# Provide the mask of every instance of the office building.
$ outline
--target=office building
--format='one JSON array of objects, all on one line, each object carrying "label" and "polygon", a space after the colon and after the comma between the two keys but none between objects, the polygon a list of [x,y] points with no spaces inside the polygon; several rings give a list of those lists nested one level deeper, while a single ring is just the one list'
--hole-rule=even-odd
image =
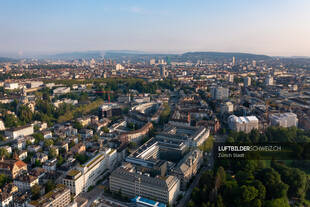
[{"label": "office building", "polygon": [[244,116],[238,117],[234,115],[232,115],[228,117],[228,124],[230,129],[238,132],[242,131],[246,133],[248,133],[253,129],[258,129],[259,125],[259,121],[258,121],[257,117],[253,116]]},{"label": "office building", "polygon": [[164,177],[158,176],[153,177],[149,174],[143,173],[134,169],[136,168],[129,163],[126,163],[112,172],[109,179],[110,191],[117,193],[121,193],[121,195],[129,198],[133,198],[139,196],[154,200],[160,202],[168,204],[172,204],[175,202],[180,190],[180,180],[175,176],[169,175]]},{"label": "office building", "polygon": [[292,113],[277,113],[273,114],[270,114],[269,119],[270,117],[270,123],[272,126],[289,127],[293,127],[293,126],[297,127],[298,123],[298,119],[296,114]]}]

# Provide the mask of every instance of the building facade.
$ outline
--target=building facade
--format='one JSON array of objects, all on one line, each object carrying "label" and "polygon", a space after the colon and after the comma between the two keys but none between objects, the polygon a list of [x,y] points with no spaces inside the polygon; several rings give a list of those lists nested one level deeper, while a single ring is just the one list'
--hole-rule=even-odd
[{"label": "building facade", "polygon": [[160,202],[173,204],[178,196],[180,187],[180,180],[175,176],[168,175],[164,178],[158,177],[152,177],[137,171],[133,168],[127,168],[122,166],[118,168],[111,173],[109,183],[111,192],[120,193],[122,195],[130,198],[134,198],[135,196],[139,196],[154,200]]},{"label": "building facade", "polygon": [[99,154],[86,163],[80,166],[75,169],[68,171],[67,176],[63,178],[62,183],[68,187],[73,195],[77,195],[76,196],[82,192],[87,192],[89,187],[95,185],[98,180],[101,179],[102,175],[106,172],[113,169],[117,160],[117,150],[109,148]]},{"label": "building facade", "polygon": [[248,133],[253,129],[258,129],[259,125],[259,121],[258,121],[257,117],[253,116],[244,116],[238,117],[234,115],[232,115],[228,117],[228,124],[230,129],[238,132],[242,131],[246,133]]},{"label": "building facade", "polygon": [[9,129],[5,131],[5,136],[9,137],[10,138],[17,139],[17,138],[31,135],[35,132],[34,131],[33,125],[28,125],[24,126],[18,127],[10,129]]},{"label": "building facade", "polygon": [[297,127],[298,123],[298,119],[296,114],[292,113],[278,113],[274,114],[270,114],[269,119],[270,117],[270,123],[272,126],[289,127],[293,127],[293,126]]},{"label": "building facade", "polygon": [[59,184],[58,184],[55,189],[54,189],[40,198],[40,199],[34,201],[30,201],[27,205],[27,207],[64,207],[68,206],[71,202],[70,190],[65,185]]}]

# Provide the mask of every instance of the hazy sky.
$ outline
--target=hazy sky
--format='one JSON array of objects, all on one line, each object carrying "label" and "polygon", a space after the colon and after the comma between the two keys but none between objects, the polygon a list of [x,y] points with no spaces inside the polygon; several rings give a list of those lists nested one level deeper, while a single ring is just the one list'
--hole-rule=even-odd
[{"label": "hazy sky", "polygon": [[248,52],[275,55],[299,55],[310,56],[310,0],[304,0],[109,0],[0,0],[0,55],[49,53],[94,50],[131,50],[167,52],[202,51]]}]

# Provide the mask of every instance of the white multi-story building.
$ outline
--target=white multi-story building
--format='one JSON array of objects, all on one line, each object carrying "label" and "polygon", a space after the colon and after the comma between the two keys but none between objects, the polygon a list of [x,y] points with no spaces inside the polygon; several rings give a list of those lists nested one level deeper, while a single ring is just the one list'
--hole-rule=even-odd
[{"label": "white multi-story building", "polygon": [[290,127],[295,126],[297,127],[298,123],[298,119],[296,114],[294,113],[276,113],[274,114],[270,114],[269,119],[270,117],[270,124],[274,126],[286,127]]},{"label": "white multi-story building", "polygon": [[36,88],[42,86],[44,83],[41,81],[32,81],[28,83],[27,82],[27,87],[30,88]]},{"label": "white multi-story building", "polygon": [[70,87],[61,87],[57,88],[53,90],[53,94],[57,95],[62,94],[70,93]]},{"label": "white multi-story building", "polygon": [[268,75],[265,80],[265,84],[268,86],[270,86],[274,84],[274,81],[272,76],[270,75]]},{"label": "white multi-story building", "polygon": [[7,82],[9,83],[4,83],[4,89],[8,90],[12,90],[19,89],[19,83],[15,83]]},{"label": "white multi-story building", "polygon": [[17,139],[17,138],[31,135],[35,132],[34,131],[33,125],[25,125],[27,126],[16,127],[18,128],[9,129],[5,131],[5,136],[9,137],[10,138]]},{"label": "white multi-story building", "polygon": [[117,150],[109,148],[100,153],[85,164],[80,166],[75,169],[68,171],[67,176],[62,180],[63,184],[67,186],[70,190],[72,195],[78,196],[82,192],[87,192],[89,187],[95,185],[98,180],[102,178],[102,175],[106,172],[113,170],[114,167],[117,160]]},{"label": "white multi-story building", "polygon": [[118,70],[123,70],[124,68],[125,67],[120,64],[116,64],[115,69]]},{"label": "white multi-story building", "polygon": [[238,117],[234,115],[232,115],[228,117],[228,124],[230,129],[238,132],[242,131],[246,133],[248,133],[253,129],[258,129],[259,125],[259,121],[256,116],[244,116]]},{"label": "white multi-story building", "polygon": [[229,74],[228,79],[229,82],[233,83],[234,81],[234,75],[233,74]]}]

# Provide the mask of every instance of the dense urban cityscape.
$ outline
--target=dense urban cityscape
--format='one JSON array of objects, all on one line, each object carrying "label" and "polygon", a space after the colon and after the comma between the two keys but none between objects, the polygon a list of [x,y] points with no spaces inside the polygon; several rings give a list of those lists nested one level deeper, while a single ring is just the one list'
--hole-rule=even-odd
[{"label": "dense urban cityscape", "polygon": [[189,0],[44,0],[1,0],[0,5],[0,207],[310,207],[310,0],[305,0]]},{"label": "dense urban cityscape", "polygon": [[309,107],[310,93],[309,59],[297,58],[281,58],[241,53],[192,52],[179,55],[139,54],[108,52],[101,56],[100,52],[73,54],[69,57],[62,55],[48,59],[1,59],[1,99],[0,127],[1,131],[1,159],[0,163],[1,183],[1,206],[192,206],[270,206],[309,205],[309,160],[288,162],[259,160],[234,160],[224,163],[213,156],[212,146],[216,143],[245,142],[249,143],[268,142],[310,142],[310,111]]}]

